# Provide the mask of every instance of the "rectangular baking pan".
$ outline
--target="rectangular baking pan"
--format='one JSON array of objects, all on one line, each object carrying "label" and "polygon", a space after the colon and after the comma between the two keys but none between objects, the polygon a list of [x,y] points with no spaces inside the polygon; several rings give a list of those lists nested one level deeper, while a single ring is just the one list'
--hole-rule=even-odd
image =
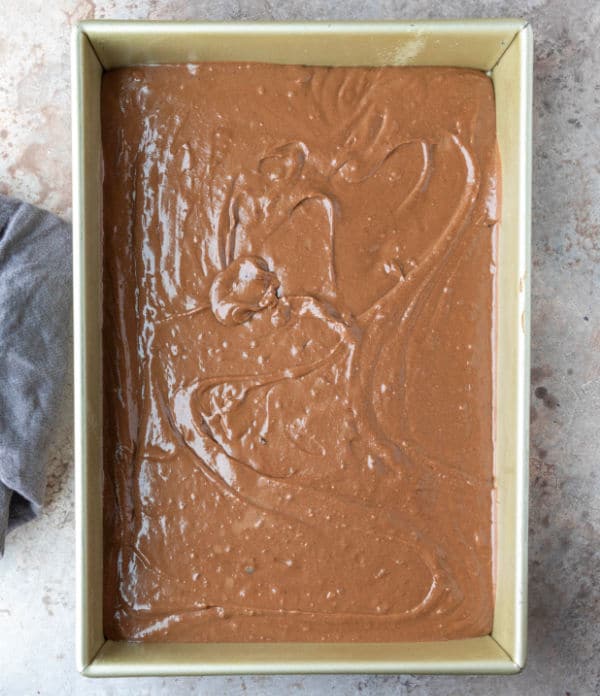
[{"label": "rectangular baking pan", "polygon": [[[526,650],[528,478],[528,391],[530,327],[530,207],[532,32],[526,22],[516,19],[492,20],[388,22],[233,23],[86,21],[74,28],[72,38],[73,139],[74,343],[77,589],[76,652],[77,668],[86,676],[233,674],[242,673],[376,672],[441,673],[516,673],[524,666]],[[492,635],[473,639],[423,643],[319,644],[295,643],[189,644],[137,644],[105,640],[102,625],[102,498],[101,261],[101,163],[100,94],[102,71],[126,65],[200,62],[205,61],[263,61],[288,64],[340,65],[416,65],[469,67],[489,71],[495,86],[498,139],[502,163],[502,218],[498,244],[495,470],[496,494],[495,610]]]}]

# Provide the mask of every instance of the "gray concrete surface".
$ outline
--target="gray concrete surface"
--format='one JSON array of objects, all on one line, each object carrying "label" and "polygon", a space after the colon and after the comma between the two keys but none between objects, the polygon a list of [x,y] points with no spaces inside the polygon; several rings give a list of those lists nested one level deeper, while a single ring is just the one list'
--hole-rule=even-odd
[{"label": "gray concrete surface", "polygon": [[85,17],[140,18],[304,19],[524,16],[533,23],[536,43],[534,122],[533,299],[529,665],[517,677],[324,676],[156,679],[87,681],[75,673],[73,653],[74,580],[72,435],[70,426],[72,389],[64,395],[64,418],[54,437],[46,508],[40,520],[11,534],[0,570],[0,695],[21,694],[261,694],[397,694],[587,696],[600,693],[600,483],[598,478],[600,442],[600,41],[600,4],[592,0],[566,3],[559,0],[527,0],[511,2],[464,0],[406,1],[376,0],[206,1],[168,0],[52,0],[0,0],[0,189],[70,216],[69,25]]}]

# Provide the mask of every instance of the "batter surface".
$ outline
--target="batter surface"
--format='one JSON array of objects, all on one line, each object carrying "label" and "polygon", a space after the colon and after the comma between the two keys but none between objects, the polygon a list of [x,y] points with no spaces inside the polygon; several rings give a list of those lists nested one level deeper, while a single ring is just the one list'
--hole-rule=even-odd
[{"label": "batter surface", "polygon": [[382,641],[431,640],[477,636],[491,631],[493,604],[491,560],[493,445],[492,414],[494,269],[499,175],[492,82],[481,72],[438,68],[333,69],[253,64],[205,64],[121,69],[104,75],[102,97],[104,165],[104,447],[105,631],[108,638],[144,641]]}]

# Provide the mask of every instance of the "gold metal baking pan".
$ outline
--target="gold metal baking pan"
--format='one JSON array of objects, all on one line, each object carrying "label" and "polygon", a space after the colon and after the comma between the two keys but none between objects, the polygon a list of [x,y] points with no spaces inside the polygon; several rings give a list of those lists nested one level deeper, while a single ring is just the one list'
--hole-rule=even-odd
[{"label": "gold metal baking pan", "polygon": [[[528,474],[528,414],[530,255],[530,203],[532,36],[530,26],[518,19],[495,20],[333,23],[208,23],[88,21],[74,28],[72,40],[74,205],[74,305],[77,597],[77,667],[85,676],[340,672],[481,673],[515,673],[523,667],[526,650]],[[262,61],[292,64],[350,65],[417,65],[470,67],[488,71],[494,81],[497,113],[497,132],[502,161],[502,222],[499,236],[495,469],[497,489],[496,528],[496,600],[492,635],[479,638],[429,643],[331,644],[280,643],[244,644],[136,644],[105,641],[102,625],[102,525],[101,256],[101,194],[100,85],[103,70],[125,65],[198,62],[209,60]]]}]

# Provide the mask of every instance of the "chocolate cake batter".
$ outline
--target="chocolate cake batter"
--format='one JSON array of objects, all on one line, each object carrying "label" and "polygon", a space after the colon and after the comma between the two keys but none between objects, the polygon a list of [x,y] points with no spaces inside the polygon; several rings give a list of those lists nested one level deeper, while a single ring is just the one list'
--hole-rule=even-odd
[{"label": "chocolate cake batter", "polygon": [[493,458],[492,420],[494,245],[499,200],[493,87],[486,75],[471,70],[430,68],[334,69],[250,64],[124,68],[104,75],[102,99],[104,163],[104,282],[105,632],[109,638],[142,641],[419,641],[477,636],[490,632],[493,607],[491,523]]}]

